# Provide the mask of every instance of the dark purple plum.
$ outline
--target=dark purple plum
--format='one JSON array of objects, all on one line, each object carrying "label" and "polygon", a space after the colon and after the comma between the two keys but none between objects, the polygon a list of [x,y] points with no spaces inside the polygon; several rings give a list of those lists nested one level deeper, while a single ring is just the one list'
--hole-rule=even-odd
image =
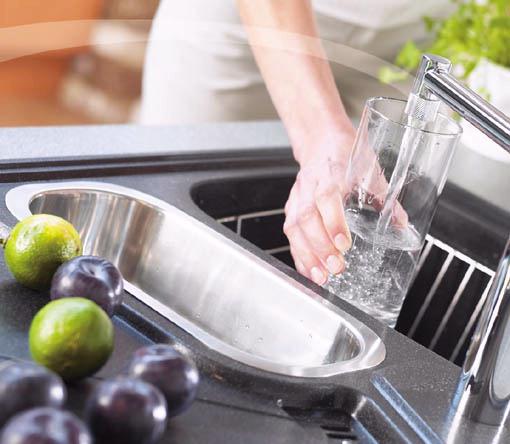
[{"label": "dark purple plum", "polygon": [[165,398],[158,389],[144,381],[125,377],[118,377],[101,383],[86,401],[85,410],[85,418],[94,436],[96,444],[120,443],[125,444],[152,444],[159,440],[165,431],[167,418],[167,410]]},{"label": "dark purple plum", "polygon": [[179,415],[189,408],[196,396],[199,382],[199,375],[196,367],[192,360],[185,356],[170,345],[162,344],[157,344],[141,348],[134,353],[128,369],[129,375],[133,377],[139,378],[155,386],[162,392],[166,399],[168,408],[168,416],[174,416]]},{"label": "dark purple plum", "polygon": [[56,299],[68,297],[81,297],[89,299],[98,304],[110,317],[114,315],[116,310],[122,303],[124,289],[122,276],[118,269],[110,262],[102,258],[94,256],[80,256],[67,261],[59,267],[53,276],[50,293],[51,299]]},{"label": "dark purple plum", "polygon": [[71,413],[49,407],[42,407],[28,410],[15,416],[7,423],[0,436],[0,444],[92,444],[93,441],[91,435],[83,422]]},{"label": "dark purple plum", "polygon": [[36,407],[62,407],[66,400],[66,389],[62,380],[59,376],[47,369],[41,366],[26,362],[7,361],[0,364],[0,428],[13,416],[23,411]]}]

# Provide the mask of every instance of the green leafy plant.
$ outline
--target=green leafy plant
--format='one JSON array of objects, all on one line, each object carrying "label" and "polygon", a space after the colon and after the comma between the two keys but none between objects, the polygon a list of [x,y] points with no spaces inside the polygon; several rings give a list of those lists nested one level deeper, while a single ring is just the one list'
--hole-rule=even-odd
[{"label": "green leafy plant", "polygon": [[424,18],[425,24],[434,37],[431,46],[420,48],[412,41],[407,42],[400,51],[394,64],[402,70],[385,67],[379,73],[380,80],[385,83],[391,83],[403,80],[407,77],[407,73],[416,69],[420,62],[422,53],[427,52],[443,56],[451,60],[454,64],[462,69],[461,75],[465,78],[470,74],[480,61],[486,59],[496,64],[506,67],[510,67],[510,0],[487,0],[483,3],[476,0],[453,0],[458,6],[457,10],[449,17],[445,19]]}]

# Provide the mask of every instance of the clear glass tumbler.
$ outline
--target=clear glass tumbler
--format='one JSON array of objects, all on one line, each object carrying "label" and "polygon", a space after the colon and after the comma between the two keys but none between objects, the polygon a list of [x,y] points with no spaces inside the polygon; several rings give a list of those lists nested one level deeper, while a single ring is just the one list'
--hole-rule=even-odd
[{"label": "clear glass tumbler", "polygon": [[342,275],[330,276],[326,286],[332,292],[391,327],[395,326],[403,301],[409,287],[440,195],[445,184],[449,165],[462,131],[455,121],[440,113],[433,122],[410,121],[405,113],[406,101],[384,98],[372,98],[367,101],[362,117],[348,167],[346,181],[349,189],[344,201],[344,207],[353,242],[351,249],[345,254],[346,270]]}]

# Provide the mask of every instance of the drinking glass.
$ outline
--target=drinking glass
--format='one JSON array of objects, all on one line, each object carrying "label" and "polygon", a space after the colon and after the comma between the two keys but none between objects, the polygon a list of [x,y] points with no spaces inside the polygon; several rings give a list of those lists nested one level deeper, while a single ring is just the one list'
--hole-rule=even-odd
[{"label": "drinking glass", "polygon": [[404,298],[411,283],[422,247],[447,176],[448,168],[462,131],[459,124],[444,114],[438,113],[433,121],[427,122],[409,119],[405,111],[407,101],[385,98],[372,98],[367,101],[358,130],[346,175],[346,180],[348,192],[344,200],[344,208],[353,241],[351,249],[345,254],[346,270],[339,276],[330,276],[326,286],[332,292],[391,327],[395,326]]}]

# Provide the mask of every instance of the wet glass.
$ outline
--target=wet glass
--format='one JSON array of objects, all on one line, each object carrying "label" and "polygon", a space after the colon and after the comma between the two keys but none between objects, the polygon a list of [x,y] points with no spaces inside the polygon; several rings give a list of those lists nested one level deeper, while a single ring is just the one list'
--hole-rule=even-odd
[{"label": "wet glass", "polygon": [[462,131],[458,123],[439,112],[433,122],[410,120],[405,112],[406,101],[383,98],[372,98],[366,103],[349,163],[346,180],[349,192],[344,201],[344,207],[353,242],[351,248],[346,254],[346,271],[340,275],[330,277],[326,285],[330,291],[391,327],[395,325],[405,296],[411,283],[426,236],[440,195],[445,184],[449,165]]}]

